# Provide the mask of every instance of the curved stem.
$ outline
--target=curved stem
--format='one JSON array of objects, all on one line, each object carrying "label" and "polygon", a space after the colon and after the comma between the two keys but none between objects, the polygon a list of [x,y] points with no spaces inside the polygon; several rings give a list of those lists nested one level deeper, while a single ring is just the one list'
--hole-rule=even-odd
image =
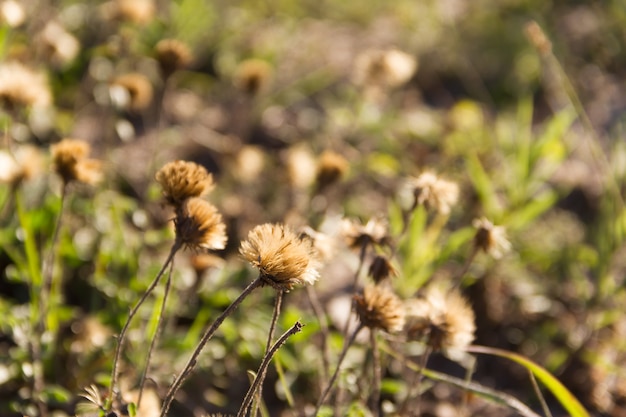
[{"label": "curved stem", "polygon": [[303,326],[298,320],[292,327],[281,336],[273,346],[269,349],[262,362],[257,373],[257,377],[249,389],[238,412],[237,417],[244,417],[251,402],[255,392],[262,382],[260,376],[265,374],[268,366],[272,358],[280,347],[284,344],[289,337],[294,334],[300,332]]},{"label": "curved stem", "polygon": [[358,326],[349,338],[345,342],[341,354],[340,354],[336,368],[325,390],[324,390],[317,403],[316,408],[314,415],[316,416],[318,414],[321,407],[324,403],[326,398],[333,386],[336,380],[340,370],[341,365],[345,357],[349,347],[351,346],[359,332],[364,328],[363,324],[359,324]]},{"label": "curved stem", "polygon": [[145,382],[149,369],[152,353],[162,330],[168,296],[171,285],[173,267],[175,262],[172,259],[169,270],[165,286],[163,298],[160,310],[156,329],[147,354],[146,362],[139,386],[139,391],[137,401],[137,409],[141,408],[140,407]]},{"label": "curved stem", "polygon": [[195,366],[198,357],[204,347],[222,323],[241,303],[253,290],[262,285],[263,280],[259,277],[246,287],[236,300],[233,301],[206,331],[191,356],[184,368],[172,384],[167,393],[161,411],[160,417],[164,417],[167,413],[175,395],[184,381],[189,375]]},{"label": "curved stem", "polygon": [[153,281],[137,303],[129,313],[127,320],[122,329],[118,338],[118,341],[114,358],[110,391],[109,390],[110,407],[112,406],[119,372],[118,368],[120,356],[122,351],[126,333],[133,318],[138,311],[140,306],[144,303],[147,298],[157,285],[168,266],[173,260],[175,255],[182,245],[177,239],[172,247],[168,256],[163,266]]}]

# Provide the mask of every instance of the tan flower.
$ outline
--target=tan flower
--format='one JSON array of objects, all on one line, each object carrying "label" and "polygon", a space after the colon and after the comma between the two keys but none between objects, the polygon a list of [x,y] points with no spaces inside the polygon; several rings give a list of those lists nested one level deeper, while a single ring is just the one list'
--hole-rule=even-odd
[{"label": "tan flower", "polygon": [[349,167],[348,161],[341,155],[335,152],[327,150],[322,153],[319,158],[317,167],[316,180],[318,188],[319,190],[338,181],[341,177],[345,175]]},{"label": "tan flower", "polygon": [[44,51],[42,51],[48,60],[58,67],[62,67],[71,62],[78,55],[80,48],[80,43],[77,38],[65,30],[65,28],[55,21],[50,21],[45,26],[39,37],[40,41],[36,45]]},{"label": "tan flower", "polygon": [[360,321],[364,325],[370,328],[378,328],[390,333],[401,331],[403,328],[405,320],[405,310],[402,302],[389,288],[379,286],[369,285],[364,288],[363,293],[355,296],[355,307]]},{"label": "tan flower", "polygon": [[180,243],[191,249],[196,249],[217,250],[224,249],[227,241],[226,231],[226,227],[222,220],[222,217],[215,206],[201,198],[193,197],[184,201],[175,219],[176,236]]},{"label": "tan flower", "polygon": [[286,163],[289,181],[296,188],[304,189],[312,184],[316,176],[316,162],[314,157],[309,149],[303,145],[296,145],[288,148],[286,155]]},{"label": "tan flower", "polygon": [[141,111],[147,108],[152,101],[153,95],[153,88],[151,83],[145,75],[138,73],[129,73],[117,77],[112,81],[109,90],[111,100],[116,107],[124,110]]},{"label": "tan flower", "polygon": [[378,284],[396,275],[397,275],[397,270],[392,264],[390,260],[387,256],[381,255],[377,255],[373,260],[370,266],[369,271],[369,275],[373,278],[374,282]]},{"label": "tan flower", "polygon": [[156,57],[163,71],[166,76],[178,70],[186,68],[192,62],[192,54],[187,44],[181,41],[174,39],[164,39],[159,41],[155,47]]},{"label": "tan flower", "polygon": [[336,243],[334,238],[324,233],[315,230],[308,226],[306,226],[299,229],[299,237],[302,239],[309,239],[312,243],[313,250],[319,260],[323,262],[329,260],[335,255]]},{"label": "tan flower", "polygon": [[140,24],[148,23],[154,17],[155,11],[155,5],[154,0],[114,0],[114,9],[116,17],[124,20],[128,20]]},{"label": "tan flower", "polygon": [[260,271],[260,275],[264,282],[280,290],[289,291],[296,285],[312,284],[318,279],[317,262],[314,255],[312,245],[308,239],[302,240],[289,227],[279,224],[264,224],[257,226],[250,231],[246,240],[241,243],[240,252],[244,258]]},{"label": "tan flower", "polygon": [[17,185],[24,181],[31,179],[38,175],[42,171],[43,163],[43,158],[40,152],[34,146],[24,146],[17,149],[14,154],[4,151],[0,151],[0,182],[13,185]]},{"label": "tan flower", "polygon": [[474,243],[475,247],[492,256],[493,258],[498,259],[511,249],[511,245],[506,236],[506,229],[502,226],[496,226],[490,221],[483,217],[483,218],[474,220],[473,225],[477,230],[474,239]]},{"label": "tan flower", "polygon": [[31,107],[40,107],[49,106],[52,101],[52,95],[46,78],[44,74],[33,70],[17,62],[5,62],[0,65],[0,105],[7,105],[9,108],[22,106]]},{"label": "tan flower", "polygon": [[61,177],[65,184],[74,181],[83,182],[89,184],[94,184],[102,180],[101,162],[96,160],[86,158],[90,151],[90,145],[85,141],[73,139],[64,139],[51,147],[51,152],[55,170]]},{"label": "tan flower", "polygon": [[236,69],[233,81],[236,87],[242,91],[251,95],[255,95],[267,88],[273,73],[273,70],[269,63],[260,59],[249,59],[241,62]]},{"label": "tan flower", "polygon": [[359,249],[367,245],[374,244],[383,245],[387,244],[389,239],[388,230],[388,226],[385,220],[376,218],[372,218],[364,225],[358,221],[349,219],[343,219],[341,225],[341,233],[346,239],[348,246],[354,249]]},{"label": "tan flower", "polygon": [[457,289],[450,290],[436,286],[428,286],[420,298],[412,299],[406,302],[406,311],[407,317],[405,329],[409,338],[423,340],[433,349],[437,351],[441,350],[449,357],[454,360],[461,360],[466,348],[474,340],[475,324],[475,315],[469,304]]},{"label": "tan flower", "polygon": [[414,206],[423,205],[428,209],[432,209],[441,214],[446,215],[450,213],[452,207],[457,203],[459,195],[459,189],[457,184],[440,178],[432,172],[427,171],[423,173],[418,177],[409,179],[409,183],[413,190],[414,198]]},{"label": "tan flower", "polygon": [[417,68],[417,60],[412,56],[396,49],[383,50],[374,49],[363,52],[356,58],[353,79],[356,85],[386,87],[397,87],[407,82],[413,75]]},{"label": "tan flower", "polygon": [[179,207],[185,200],[191,197],[200,197],[206,195],[213,189],[214,185],[212,176],[204,167],[192,162],[177,160],[166,164],[156,173],[155,177],[156,181],[160,184],[167,202],[175,207]]}]

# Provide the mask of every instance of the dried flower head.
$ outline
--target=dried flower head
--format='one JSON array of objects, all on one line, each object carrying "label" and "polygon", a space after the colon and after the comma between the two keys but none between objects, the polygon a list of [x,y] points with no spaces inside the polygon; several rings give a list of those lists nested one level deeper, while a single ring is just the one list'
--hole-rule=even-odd
[{"label": "dried flower head", "polygon": [[214,268],[222,267],[225,263],[224,259],[220,257],[210,253],[196,253],[191,256],[190,261],[192,267],[197,275],[201,275],[209,269]]},{"label": "dried flower head", "polygon": [[316,161],[311,151],[306,147],[301,145],[297,145],[289,148],[286,154],[286,165],[290,184],[299,189],[303,189],[311,185],[315,179],[316,173]]},{"label": "dried flower head", "polygon": [[370,244],[385,245],[387,244],[389,239],[387,222],[381,218],[372,218],[364,225],[357,220],[343,219],[341,225],[341,233],[345,238],[349,247],[355,249],[359,249]]},{"label": "dried flower head", "polygon": [[154,17],[155,11],[155,7],[154,0],[114,0],[114,15],[118,18],[140,24],[147,23]]},{"label": "dried flower head", "polygon": [[4,105],[9,108],[20,107],[40,107],[49,106],[52,101],[52,95],[46,78],[44,74],[33,70],[17,62],[5,62],[0,65],[0,105]]},{"label": "dried flower head", "polygon": [[377,255],[373,260],[370,266],[369,271],[369,275],[373,278],[374,282],[378,284],[392,277],[397,275],[397,270],[392,264],[390,260],[387,256],[381,255]]},{"label": "dried flower head", "polygon": [[117,77],[112,81],[109,90],[111,100],[115,106],[123,110],[140,111],[146,109],[151,103],[153,95],[153,88],[151,83],[147,77],[139,73],[129,73]]},{"label": "dried flower head", "polygon": [[409,338],[423,340],[435,351],[442,351],[453,360],[459,360],[463,357],[466,347],[474,340],[475,324],[474,312],[466,300],[457,289],[449,290],[436,286],[428,286],[420,298],[412,299],[406,303],[406,324],[405,329]]},{"label": "dried flower head", "polygon": [[172,39],[164,39],[159,41],[155,47],[156,57],[164,74],[167,76],[178,70],[186,68],[192,62],[192,54],[189,46],[180,40]]},{"label": "dried flower head", "polygon": [[389,288],[380,286],[369,285],[364,288],[363,294],[355,295],[355,306],[359,319],[363,325],[373,329],[378,328],[390,333],[401,331],[403,328],[405,320],[405,310],[402,302]]},{"label": "dried flower head", "polygon": [[338,181],[347,171],[349,167],[348,161],[341,155],[332,151],[326,150],[319,157],[316,176],[316,181],[319,190]]},{"label": "dried flower head", "polygon": [[174,220],[177,240],[185,246],[191,249],[219,250],[224,249],[227,241],[226,231],[226,227],[222,220],[222,217],[215,206],[201,198],[193,197],[184,201]]},{"label": "dried flower head", "polygon": [[212,176],[204,167],[192,162],[177,160],[166,164],[156,173],[155,178],[162,188],[164,196],[169,204],[175,207],[180,207],[183,201],[191,197],[200,197],[206,195],[213,189],[214,185]]},{"label": "dried flower head", "polygon": [[414,198],[414,206],[423,205],[428,209],[432,209],[443,215],[449,214],[452,206],[457,203],[459,195],[459,189],[457,184],[440,178],[432,172],[427,171],[423,173],[418,177],[409,179],[409,183],[413,190]]},{"label": "dried flower head", "polygon": [[356,85],[385,87],[390,88],[399,86],[407,82],[413,75],[417,68],[417,60],[412,56],[396,49],[382,50],[374,49],[363,52],[356,58],[353,79]]},{"label": "dried flower head", "polygon": [[323,262],[332,258],[335,254],[335,239],[327,234],[317,231],[308,226],[305,226],[299,230],[299,237],[302,239],[309,239],[312,243],[314,252],[319,260]]},{"label": "dried flower head", "polygon": [[251,95],[255,95],[266,89],[273,74],[272,66],[266,61],[259,59],[249,59],[241,62],[236,69],[233,80],[236,87],[242,91]]},{"label": "dried flower head", "polygon": [[16,186],[24,181],[32,179],[42,171],[43,163],[43,158],[38,149],[32,146],[24,146],[19,148],[12,154],[5,151],[0,151],[0,183],[7,183]]},{"label": "dried flower head", "polygon": [[318,278],[317,261],[310,241],[301,239],[289,227],[279,224],[263,224],[257,226],[250,231],[246,240],[241,243],[240,252],[244,258],[260,271],[260,275],[264,282],[279,290],[288,291],[297,285],[313,284]]},{"label": "dried flower head", "polygon": [[545,33],[536,21],[533,20],[527,23],[524,29],[526,36],[531,43],[542,55],[546,55],[550,53],[552,49],[552,45]]},{"label": "dried flower head", "polygon": [[55,66],[62,67],[74,60],[80,49],[80,43],[77,38],[65,30],[65,28],[55,21],[49,21],[46,25],[40,35],[40,42],[37,43],[37,46],[43,49],[43,53]]},{"label": "dried flower head", "polygon": [[90,151],[90,147],[88,143],[82,140],[70,139],[64,139],[51,147],[51,152],[55,170],[61,177],[64,183],[67,184],[73,181],[77,181],[89,184],[94,184],[98,182],[102,179],[102,166],[100,161],[86,158]]},{"label": "dried flower head", "polygon": [[476,248],[483,251],[496,259],[500,258],[511,249],[511,245],[506,236],[506,229],[502,226],[496,226],[490,221],[483,217],[483,218],[474,220],[473,225],[477,230],[474,239],[474,244]]}]

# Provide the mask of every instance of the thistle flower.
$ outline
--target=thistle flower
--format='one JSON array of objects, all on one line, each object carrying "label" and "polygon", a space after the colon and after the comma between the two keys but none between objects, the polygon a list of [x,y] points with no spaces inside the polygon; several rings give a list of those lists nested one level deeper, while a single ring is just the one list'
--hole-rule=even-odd
[{"label": "thistle flower", "polygon": [[112,81],[109,89],[109,93],[111,97],[111,101],[119,108],[138,112],[147,108],[151,103],[153,95],[153,88],[151,83],[147,77],[139,73],[129,73],[117,77]]},{"label": "thistle flower", "polygon": [[246,240],[241,243],[240,252],[244,258],[260,271],[260,275],[264,282],[279,290],[288,291],[297,285],[313,284],[318,278],[317,263],[310,240],[301,240],[289,227],[279,224],[264,224],[257,226],[250,231]]},{"label": "thistle flower", "polygon": [[428,346],[437,351],[441,350],[449,357],[454,360],[461,360],[466,348],[474,339],[475,325],[474,312],[466,300],[457,289],[449,290],[435,286],[430,286],[424,292],[422,297],[410,300],[406,304],[406,321],[405,330],[409,338],[425,340]]},{"label": "thistle flower", "polygon": [[44,74],[33,70],[17,62],[8,62],[0,64],[0,105],[6,105],[10,108],[23,106],[28,107],[40,107],[49,106],[52,101],[52,95],[48,83]]},{"label": "thistle flower", "polygon": [[311,241],[314,252],[319,260],[323,262],[332,258],[335,254],[335,242],[334,238],[324,233],[315,230],[308,226],[305,226],[299,230],[299,235],[300,239],[308,239]]},{"label": "thistle flower", "polygon": [[402,301],[388,288],[379,286],[368,285],[364,289],[363,293],[355,296],[355,306],[359,319],[363,325],[373,329],[378,328],[390,333],[401,331],[403,328],[405,320],[405,312]]},{"label": "thistle flower", "polygon": [[90,151],[90,145],[85,141],[73,139],[64,139],[51,147],[51,152],[55,170],[61,177],[64,183],[67,184],[73,181],[77,181],[89,184],[94,184],[98,182],[102,179],[102,165],[100,161],[86,158]]},{"label": "thistle flower", "polygon": [[286,154],[286,163],[289,181],[295,188],[303,189],[311,185],[315,179],[316,175],[316,162],[314,157],[309,149],[301,145],[297,145],[289,148]]},{"label": "thistle flower", "polygon": [[226,226],[222,221],[222,217],[215,206],[201,198],[193,197],[184,201],[174,221],[176,232],[176,236],[180,243],[191,249],[219,250],[224,249],[227,240],[226,231]]},{"label": "thistle flower", "polygon": [[393,276],[397,275],[397,270],[392,264],[388,257],[381,255],[377,255],[372,262],[369,269],[369,274],[372,278],[376,284],[378,284],[392,277]]},{"label": "thistle flower", "polygon": [[156,57],[163,71],[166,76],[178,70],[186,68],[192,62],[192,54],[188,45],[181,41],[174,39],[164,39],[159,41],[155,47]]},{"label": "thistle flower", "polygon": [[154,17],[155,11],[155,5],[154,0],[114,0],[114,10],[116,17],[134,22],[139,24],[148,23]]},{"label": "thistle flower", "polygon": [[40,42],[37,46],[43,48],[45,56],[56,65],[61,67],[73,61],[79,52],[80,48],[80,43],[77,38],[65,30],[65,28],[55,21],[49,21],[46,25],[40,35]]},{"label": "thistle flower", "polygon": [[273,70],[269,63],[260,59],[249,59],[241,62],[236,69],[233,82],[237,88],[251,95],[255,95],[266,89],[272,76]]},{"label": "thistle flower", "polygon": [[5,151],[0,151],[0,183],[6,183],[15,186],[38,175],[41,171],[43,166],[43,158],[37,148],[30,146],[24,146],[17,149],[15,153],[11,154]]},{"label": "thistle flower", "polygon": [[356,58],[353,79],[356,85],[386,87],[392,88],[399,86],[407,82],[413,75],[417,68],[417,62],[414,57],[406,53],[396,49],[382,50],[372,49],[364,52]]},{"label": "thistle flower", "polygon": [[474,220],[473,225],[477,230],[474,239],[474,244],[476,248],[483,251],[496,259],[500,258],[511,249],[511,245],[506,236],[506,229],[502,226],[496,226],[490,221],[483,217],[483,218]]},{"label": "thistle flower", "polygon": [[349,165],[348,161],[341,155],[335,152],[326,150],[322,153],[318,161],[316,179],[318,189],[321,189],[336,182],[347,172]]},{"label": "thistle flower", "polygon": [[414,198],[414,208],[418,205],[423,205],[428,209],[433,209],[442,215],[446,215],[450,213],[452,207],[457,203],[459,195],[459,189],[457,184],[440,178],[432,172],[426,171],[416,178],[410,178],[408,181],[413,190]]},{"label": "thistle flower", "polygon": [[214,185],[212,176],[204,167],[192,162],[177,160],[166,164],[156,173],[155,178],[162,188],[164,196],[168,203],[175,207],[180,207],[185,199],[192,197],[201,197],[207,194],[213,189]]},{"label": "thistle flower", "polygon": [[389,239],[387,222],[384,219],[372,218],[364,225],[357,221],[348,219],[342,220],[341,227],[341,233],[345,238],[349,247],[355,249],[359,249],[366,245],[373,244],[383,245],[387,243]]}]

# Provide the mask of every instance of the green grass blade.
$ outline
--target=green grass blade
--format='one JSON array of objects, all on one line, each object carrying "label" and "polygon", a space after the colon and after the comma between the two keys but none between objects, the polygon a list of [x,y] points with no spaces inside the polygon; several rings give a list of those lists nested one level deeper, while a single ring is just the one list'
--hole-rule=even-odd
[{"label": "green grass blade", "polygon": [[528,370],[540,381],[548,388],[572,417],[589,417],[589,413],[585,409],[575,397],[563,384],[544,368],[524,356],[511,352],[499,349],[481,346],[473,346],[468,349],[469,352],[485,354],[505,358],[524,366]]}]

